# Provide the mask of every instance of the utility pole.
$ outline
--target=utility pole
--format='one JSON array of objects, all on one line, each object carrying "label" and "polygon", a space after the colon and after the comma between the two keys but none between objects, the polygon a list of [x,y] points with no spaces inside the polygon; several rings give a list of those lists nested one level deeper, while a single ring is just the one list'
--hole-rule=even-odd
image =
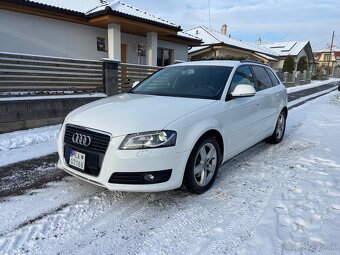
[{"label": "utility pole", "polygon": [[332,56],[333,43],[335,34],[335,31],[333,31],[331,43],[330,48],[330,52],[328,62],[328,77],[331,73],[331,69],[330,64]]}]

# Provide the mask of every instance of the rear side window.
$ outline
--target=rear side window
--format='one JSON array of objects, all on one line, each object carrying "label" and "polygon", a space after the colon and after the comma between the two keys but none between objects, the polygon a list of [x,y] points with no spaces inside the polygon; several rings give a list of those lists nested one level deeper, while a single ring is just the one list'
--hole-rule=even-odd
[{"label": "rear side window", "polygon": [[245,65],[244,66],[240,66],[236,71],[233,77],[229,90],[231,92],[233,92],[236,86],[240,84],[244,84],[251,85],[254,87],[255,87],[253,76],[249,66]]},{"label": "rear side window", "polygon": [[272,70],[268,68],[266,68],[266,70],[271,79],[273,86],[275,86],[281,83],[279,81],[277,78],[274,74]]},{"label": "rear side window", "polygon": [[269,76],[264,67],[258,66],[252,66],[253,70],[257,80],[258,90],[263,90],[272,87],[272,82]]}]

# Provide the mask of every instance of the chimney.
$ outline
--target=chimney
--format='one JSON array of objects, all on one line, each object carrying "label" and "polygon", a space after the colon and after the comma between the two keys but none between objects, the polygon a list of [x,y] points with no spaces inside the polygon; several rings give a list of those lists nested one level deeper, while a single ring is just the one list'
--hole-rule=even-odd
[{"label": "chimney", "polygon": [[223,24],[221,28],[221,34],[226,35],[227,35],[227,25],[225,24]]}]

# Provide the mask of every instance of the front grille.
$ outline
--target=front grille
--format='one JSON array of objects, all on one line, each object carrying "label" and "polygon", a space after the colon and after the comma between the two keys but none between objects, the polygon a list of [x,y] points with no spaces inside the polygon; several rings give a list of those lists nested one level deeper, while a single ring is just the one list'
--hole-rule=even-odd
[{"label": "front grille", "polygon": [[[90,129],[75,126],[67,125],[66,128],[64,140],[64,157],[69,166],[70,167],[76,170],[93,176],[97,176],[99,175],[103,160],[111,138],[110,135],[106,134],[100,133],[100,131],[88,130]],[[69,165],[70,155],[70,150],[75,150],[85,154],[85,168],[84,170],[76,168],[76,167]],[[77,144],[72,141],[72,136],[76,133],[80,133],[78,134],[86,135],[91,137],[91,145],[87,146]]]},{"label": "front grille", "polygon": [[[87,129],[69,125],[67,125],[66,128],[64,142],[67,144],[80,148],[88,150],[93,152],[104,153],[104,155],[106,151],[110,140],[110,136],[106,134],[104,134]],[[91,137],[91,144],[88,146],[81,145],[73,143],[72,138],[72,136],[76,133],[86,135]]]},{"label": "front grille", "polygon": [[[122,184],[151,184],[162,183],[167,181],[170,179],[172,171],[171,169],[167,170],[158,171],[146,172],[117,172],[112,174],[109,180],[109,183]],[[147,180],[144,176],[151,174],[155,177],[154,178],[153,180]]]}]

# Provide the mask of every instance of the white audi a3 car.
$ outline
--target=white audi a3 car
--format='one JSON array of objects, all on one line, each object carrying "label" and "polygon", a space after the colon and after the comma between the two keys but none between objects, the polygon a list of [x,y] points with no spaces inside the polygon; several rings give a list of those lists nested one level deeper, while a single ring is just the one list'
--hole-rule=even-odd
[{"label": "white audi a3 car", "polygon": [[142,81],[128,93],[117,95],[96,101],[74,110],[66,118],[57,139],[59,158],[58,167],[81,179],[111,190],[150,192],[169,190],[179,188],[183,183],[190,192],[199,194],[208,190],[213,184],[219,168],[224,162],[248,148],[265,139],[273,143],[280,143],[284,135],[288,111],[286,89],[269,66],[249,61],[202,61],[182,63],[166,67]]}]

